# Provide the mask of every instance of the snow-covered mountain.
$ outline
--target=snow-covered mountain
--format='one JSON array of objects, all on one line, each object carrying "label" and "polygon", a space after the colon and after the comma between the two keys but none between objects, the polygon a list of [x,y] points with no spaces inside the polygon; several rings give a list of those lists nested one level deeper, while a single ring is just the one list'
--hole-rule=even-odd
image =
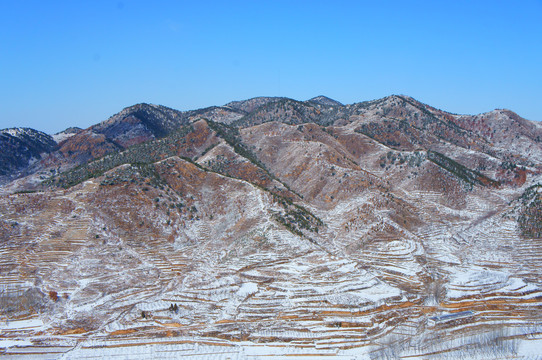
[{"label": "snow-covered mountain", "polygon": [[[405,95],[346,105],[321,96],[304,102],[283,98],[257,98],[186,112],[139,103],[88,129],[73,129],[51,137],[40,135],[49,145],[26,171],[0,187],[0,348],[8,355],[60,358],[180,358],[251,359],[278,356],[357,358],[537,358],[541,344],[542,266],[542,161],[541,126],[505,109],[478,115],[458,115],[441,111]],[[21,130],[3,130],[4,136],[16,136]]]},{"label": "snow-covered mountain", "polygon": [[56,149],[56,143],[51,136],[36,130],[28,128],[12,128],[0,130],[0,177],[4,177],[9,180],[11,176],[16,176],[21,171],[31,166],[42,158],[42,155],[50,152]]}]

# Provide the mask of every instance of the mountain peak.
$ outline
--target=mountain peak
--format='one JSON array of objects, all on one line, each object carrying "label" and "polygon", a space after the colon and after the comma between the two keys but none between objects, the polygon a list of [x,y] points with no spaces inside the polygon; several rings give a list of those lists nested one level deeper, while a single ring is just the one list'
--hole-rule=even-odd
[{"label": "mountain peak", "polygon": [[247,100],[235,101],[231,101],[223,106],[237,111],[241,111],[245,113],[249,113],[253,111],[261,106],[284,99],[283,97],[267,97],[262,96],[258,97],[251,98]]},{"label": "mountain peak", "polygon": [[56,148],[56,143],[51,136],[40,131],[29,128],[24,128],[20,127],[0,130],[0,176],[9,175],[15,175],[17,171],[23,169],[32,163],[40,159],[42,154],[49,152]]},{"label": "mountain peak", "polygon": [[308,100],[308,102],[326,106],[344,106],[343,104],[335,100],[330,98],[323,95],[319,95]]}]

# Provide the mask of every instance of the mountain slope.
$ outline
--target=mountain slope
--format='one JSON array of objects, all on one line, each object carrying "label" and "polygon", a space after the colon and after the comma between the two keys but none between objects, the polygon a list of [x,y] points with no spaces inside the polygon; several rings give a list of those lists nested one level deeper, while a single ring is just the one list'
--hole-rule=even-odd
[{"label": "mountain slope", "polygon": [[[27,187],[34,175],[15,180],[0,188],[0,322],[4,354],[88,359],[110,357],[151,358],[181,355],[186,358],[269,358],[275,356],[398,358],[523,358],[526,348],[539,345],[542,326],[542,245],[540,235],[540,185],[542,177],[537,125],[502,111],[474,116],[448,114],[405,96],[392,96],[378,100],[341,106],[322,96],[303,102],[280,98],[257,98],[184,113],[149,105],[136,105],[89,129],[76,130],[37,164],[51,171],[46,181]],[[508,126],[512,136],[496,135]]]},{"label": "mountain slope", "polygon": [[14,128],[8,129],[0,130],[0,176],[9,176],[20,170],[24,169],[40,159],[43,154],[51,153],[56,147],[56,143],[52,137],[42,132],[27,128]]},{"label": "mountain slope", "polygon": [[[522,119],[510,111],[501,110],[491,113],[474,116],[452,114],[433,108],[407,96],[394,96],[345,106],[322,95],[305,102],[284,98],[262,97],[228,103],[222,107],[214,107],[182,112],[158,105],[140,104],[129,107],[103,122],[69,136],[63,136],[58,149],[30,171],[38,171],[59,168],[65,170],[111,153],[117,152],[137,144],[164,137],[177,129],[201,118],[242,128],[273,121],[295,124],[314,123],[322,125],[348,126],[395,150],[412,150],[420,149],[436,151],[461,162],[463,158],[469,163],[475,164],[478,171],[482,170],[492,177],[511,182],[523,181],[525,169],[514,169],[516,165],[531,168],[542,158],[540,147],[542,128],[535,123]],[[512,129],[515,135],[512,140],[505,129]],[[528,161],[536,157],[537,162]],[[511,151],[512,145],[518,149]]]}]

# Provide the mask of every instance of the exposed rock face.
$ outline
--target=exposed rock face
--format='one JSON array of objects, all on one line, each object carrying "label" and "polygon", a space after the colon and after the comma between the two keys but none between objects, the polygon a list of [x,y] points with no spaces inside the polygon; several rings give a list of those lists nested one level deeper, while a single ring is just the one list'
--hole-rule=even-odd
[{"label": "exposed rock face", "polygon": [[[201,356],[219,351],[241,358],[252,348],[261,355],[366,355],[381,358],[402,356],[468,358],[520,357],[521,345],[540,332],[542,296],[542,245],[540,184],[542,180],[542,127],[505,109],[474,116],[449,114],[402,95],[347,106],[321,96],[302,102],[281,98],[258,98],[187,112],[146,104],[135,105],[88,129],[74,129],[55,135],[59,145],[46,135],[39,135],[47,155],[25,170],[29,175],[0,187],[0,322],[10,318],[9,339],[54,347],[68,358],[145,355],[134,350],[147,343],[164,352],[183,351],[183,355]],[[82,345],[66,335],[77,333]],[[272,345],[262,350],[261,341]]]}]

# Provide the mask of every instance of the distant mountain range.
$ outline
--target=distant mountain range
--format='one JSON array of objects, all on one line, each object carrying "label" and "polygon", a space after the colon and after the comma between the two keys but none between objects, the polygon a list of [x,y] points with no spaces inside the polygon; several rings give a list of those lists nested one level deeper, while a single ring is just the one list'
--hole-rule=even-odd
[{"label": "distant mountain range", "polygon": [[105,121],[87,129],[71,128],[52,136],[32,129],[20,128],[0,130],[0,175],[1,183],[51,167],[67,169],[147,141],[163,138],[198,119],[205,119],[239,129],[274,121],[290,125],[312,123],[324,126],[348,126],[356,132],[363,134],[395,150],[438,149],[446,145],[454,145],[464,149],[475,150],[501,161],[532,167],[542,160],[540,149],[542,127],[539,123],[526,120],[509,110],[496,110],[480,115],[458,115],[445,112],[421,103],[407,96],[394,95],[382,99],[346,105],[324,96],[319,96],[304,102],[279,97],[260,97],[197,110],[183,112],[157,105],[139,104],[126,108]]},{"label": "distant mountain range", "polygon": [[[0,130],[0,298],[3,318],[38,321],[38,327],[10,325],[10,337],[26,342],[26,352],[43,345],[64,353],[65,358],[111,356],[150,344],[160,351],[167,345],[193,356],[230,349],[241,359],[246,349],[258,349],[260,355],[306,354],[352,356],[363,353],[374,358],[420,357],[425,358],[522,358],[540,336],[542,324],[542,125],[503,109],[477,115],[458,115],[439,110],[403,94],[346,105],[321,95],[304,102],[282,97],[260,97],[192,111],[180,111],[158,105],[136,104],[87,129],[71,128],[52,136],[27,128]],[[199,343],[209,347],[188,350],[182,346]]]}]

